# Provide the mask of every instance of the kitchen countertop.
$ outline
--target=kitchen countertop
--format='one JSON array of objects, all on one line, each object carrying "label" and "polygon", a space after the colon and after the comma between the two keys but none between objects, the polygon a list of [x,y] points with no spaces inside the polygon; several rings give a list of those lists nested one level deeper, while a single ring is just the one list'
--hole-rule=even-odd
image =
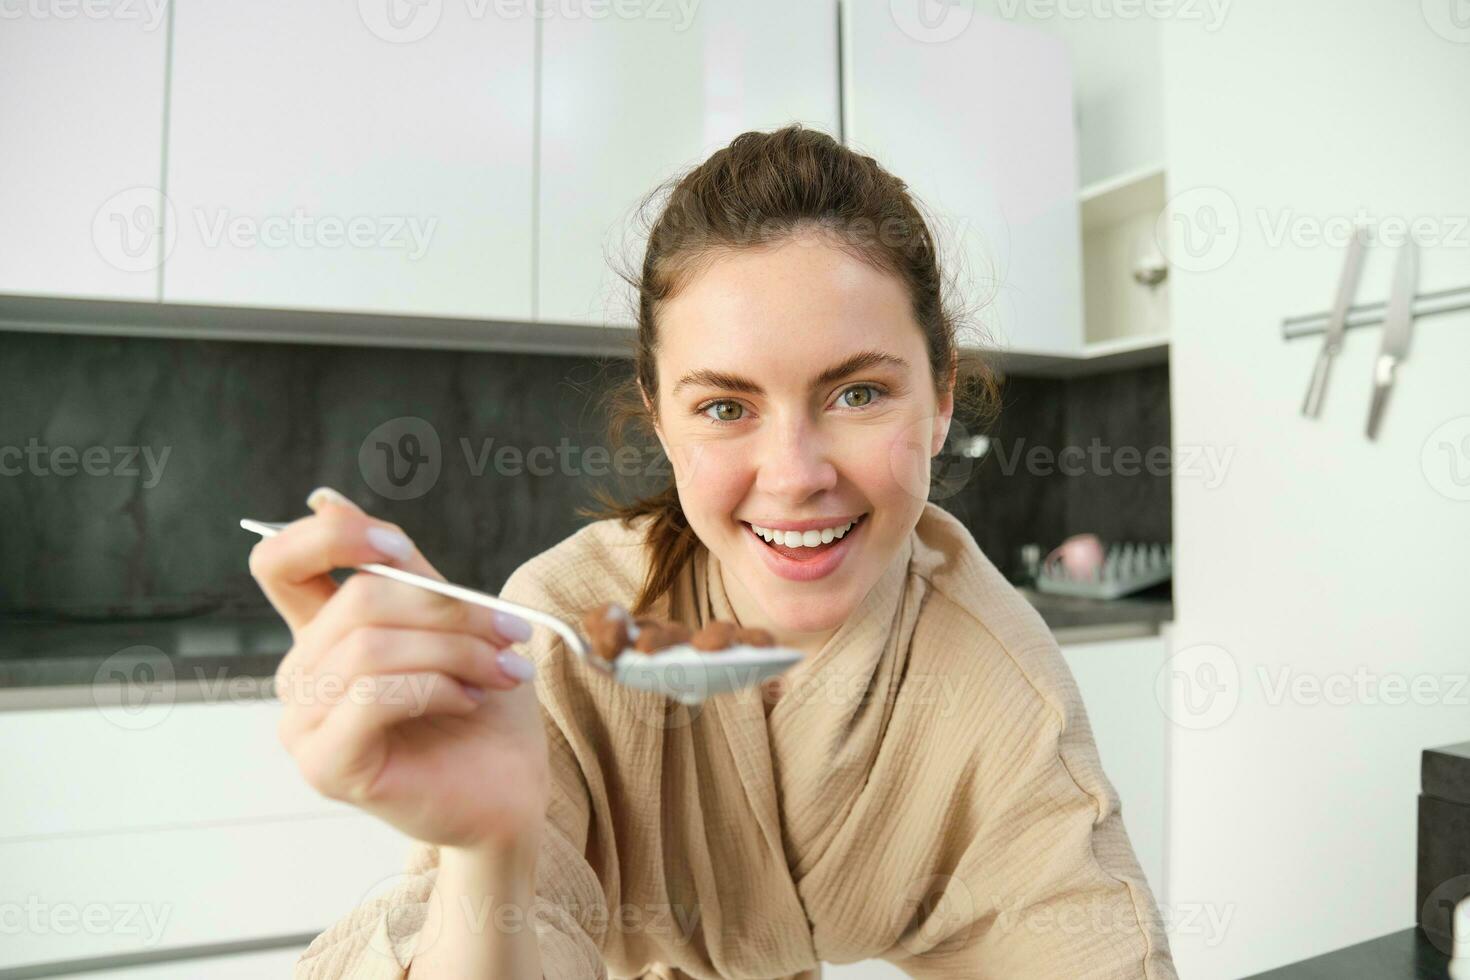
[{"label": "kitchen countertop", "polygon": [[1444,950],[1425,935],[1419,927],[1415,926],[1301,962],[1252,976],[1247,980],[1443,980],[1449,958]]},{"label": "kitchen countertop", "polygon": [[[254,615],[214,615],[172,620],[73,622],[10,620],[0,625],[0,710],[74,705],[117,699],[121,681],[163,689],[176,701],[204,701],[228,682],[234,691],[251,682],[266,697],[277,665],[290,645],[290,634],[283,622],[271,612]],[[1062,645],[1158,634],[1161,624],[1173,618],[1166,587],[1163,592],[1107,602],[1045,595],[1023,588],[1020,593],[1037,608]]]}]

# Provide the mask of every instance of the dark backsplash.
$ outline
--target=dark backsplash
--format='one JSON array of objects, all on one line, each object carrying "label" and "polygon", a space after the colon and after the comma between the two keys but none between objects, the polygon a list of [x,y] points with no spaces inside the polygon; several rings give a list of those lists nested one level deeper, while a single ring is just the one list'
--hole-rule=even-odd
[{"label": "dark backsplash", "polygon": [[[269,608],[247,570],[247,555],[256,538],[236,525],[242,515],[281,521],[306,513],[302,496],[317,484],[337,487],[376,514],[402,525],[449,579],[496,590],[519,564],[586,523],[575,511],[593,502],[593,487],[647,489],[666,471],[655,455],[608,451],[604,392],[628,370],[622,361],[544,355],[105,337],[0,332],[0,515],[0,612],[109,617],[206,611],[252,614]],[[1169,447],[1168,372],[1161,366],[1069,381],[1010,379],[989,454],[939,502],[965,520],[983,549],[1008,573],[1019,545],[1033,541],[1048,549],[1067,534],[1088,529],[1109,538],[1167,542],[1170,528],[1169,476],[1164,473],[1118,476],[1082,458],[1085,475],[1068,475],[1047,466],[1035,447],[1056,454],[1066,447]]]},{"label": "dark backsplash", "polygon": [[1167,543],[1172,541],[1169,366],[1162,364],[1071,379],[1010,378],[1004,386],[1002,412],[990,431],[991,447],[960,494],[942,502],[964,520],[981,547],[1005,573],[1016,572],[1019,547],[1029,542],[1040,545],[1043,554],[1069,535],[1092,531],[1105,541]]}]

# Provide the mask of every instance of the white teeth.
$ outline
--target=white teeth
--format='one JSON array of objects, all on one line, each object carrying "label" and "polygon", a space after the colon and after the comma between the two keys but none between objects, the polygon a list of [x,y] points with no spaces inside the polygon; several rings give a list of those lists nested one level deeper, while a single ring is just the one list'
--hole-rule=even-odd
[{"label": "white teeth", "polygon": [[768,542],[793,548],[798,547],[817,547],[843,537],[857,522],[849,522],[845,524],[818,530],[796,531],[786,531],[751,525],[752,530]]}]

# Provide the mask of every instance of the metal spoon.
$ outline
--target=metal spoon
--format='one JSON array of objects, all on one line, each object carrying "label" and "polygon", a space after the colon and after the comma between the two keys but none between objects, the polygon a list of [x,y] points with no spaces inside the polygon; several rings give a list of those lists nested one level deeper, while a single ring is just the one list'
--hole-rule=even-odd
[{"label": "metal spoon", "polygon": [[[790,648],[738,645],[716,652],[698,651],[688,644],[672,646],[647,655],[627,648],[610,663],[594,653],[579,631],[556,616],[488,594],[377,563],[356,566],[358,571],[371,573],[455,599],[508,613],[551,630],[585,663],[623,685],[643,691],[662,694],[686,704],[695,704],[710,696],[751,686],[783,672],[803,658],[802,652]],[[239,521],[242,528],[270,538],[289,525],[246,518]]]}]

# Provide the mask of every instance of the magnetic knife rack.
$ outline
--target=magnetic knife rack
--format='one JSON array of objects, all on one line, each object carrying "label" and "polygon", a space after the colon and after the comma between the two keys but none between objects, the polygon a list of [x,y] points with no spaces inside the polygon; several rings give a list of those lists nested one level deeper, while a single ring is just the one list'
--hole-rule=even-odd
[{"label": "magnetic knife rack", "polygon": [[[1412,314],[1415,320],[1422,317],[1470,309],[1470,284],[1460,287],[1417,294],[1412,304]],[[1283,319],[1281,325],[1283,339],[1288,340],[1311,336],[1319,336],[1325,333],[1331,314],[1329,310],[1319,313],[1300,315]],[[1344,328],[1349,329],[1381,325],[1384,319],[1387,301],[1350,306]]]}]

